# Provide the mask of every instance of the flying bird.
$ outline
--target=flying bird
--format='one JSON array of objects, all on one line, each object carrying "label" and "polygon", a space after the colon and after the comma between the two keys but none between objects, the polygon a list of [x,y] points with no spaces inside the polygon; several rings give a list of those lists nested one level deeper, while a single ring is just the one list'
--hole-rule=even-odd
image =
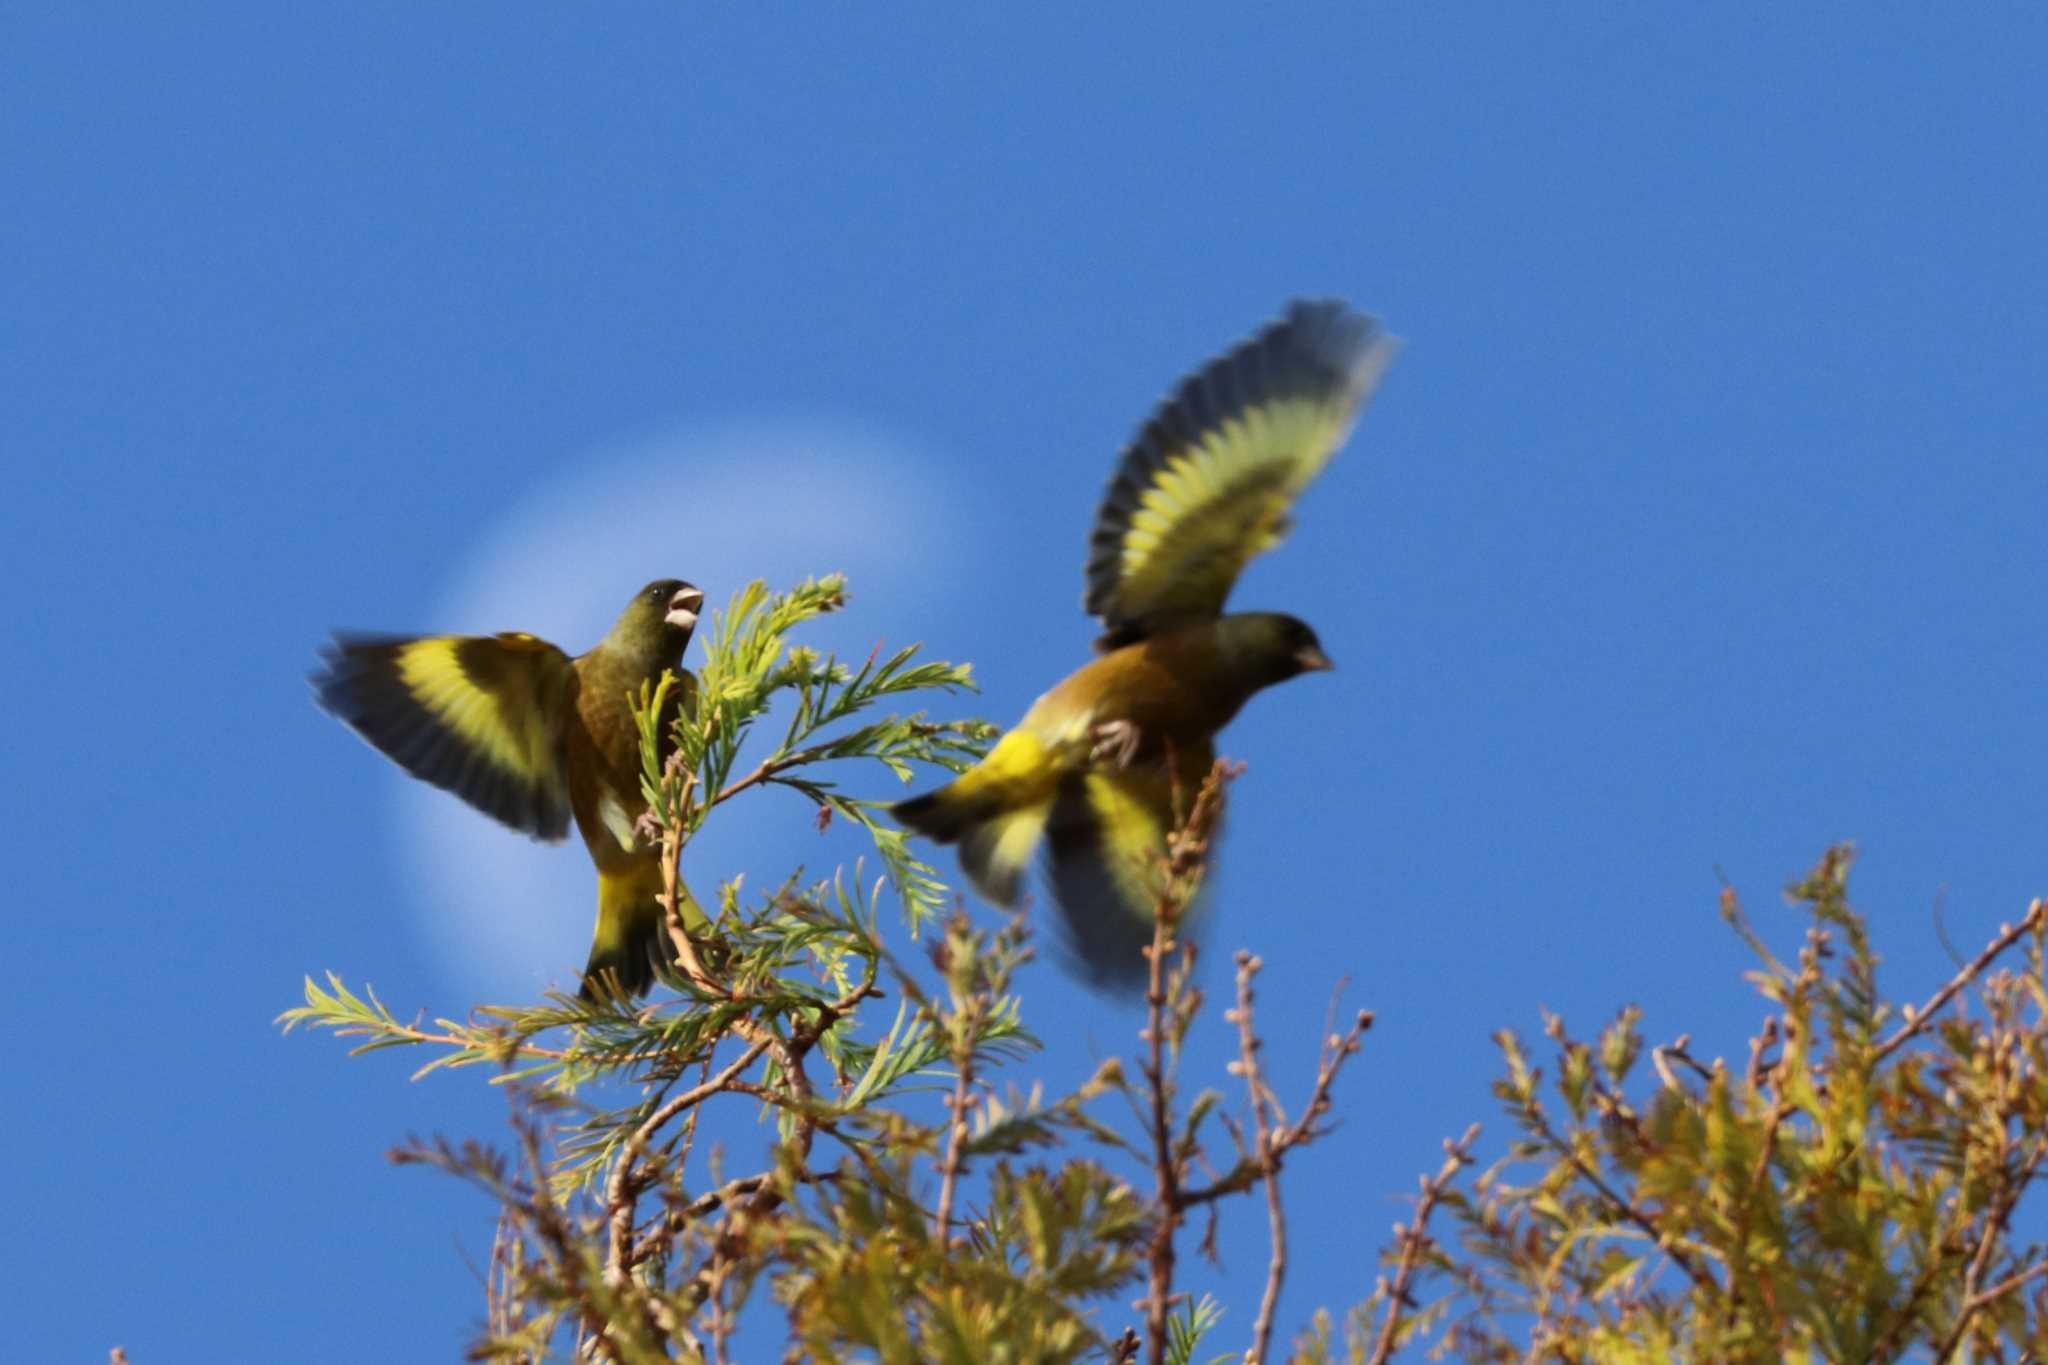
[{"label": "flying bird", "polygon": [[1298,301],[1277,321],[1190,375],[1163,401],[1122,454],[1091,531],[1083,608],[1103,622],[1096,657],[1041,696],[980,764],[944,787],[894,805],[893,814],[907,829],[959,847],[963,868],[983,896],[1014,907],[1033,857],[1044,846],[1049,884],[1085,976],[1096,986],[1127,991],[1142,985],[1176,792],[1190,802],[1213,762],[1213,738],[1260,689],[1333,665],[1308,624],[1275,612],[1222,612],[1245,563],[1284,538],[1294,500],[1339,449],[1398,346],[1377,321],[1335,301]]},{"label": "flying bird", "polygon": [[[693,706],[696,681],[680,664],[705,598],[699,589],[679,579],[661,579],[638,591],[601,642],[576,658],[532,635],[395,637],[337,633],[312,681],[318,703],[412,775],[450,792],[513,829],[550,843],[565,839],[572,816],[598,873],[598,914],[581,993],[595,999],[609,974],[628,996],[643,994],[672,956],[665,931],[659,845],[636,827],[647,806],[642,793],[640,743],[631,703],[666,670],[677,673],[681,685],[670,691],[670,708]],[[686,888],[679,888],[679,909],[691,929],[707,927],[703,913]]]}]

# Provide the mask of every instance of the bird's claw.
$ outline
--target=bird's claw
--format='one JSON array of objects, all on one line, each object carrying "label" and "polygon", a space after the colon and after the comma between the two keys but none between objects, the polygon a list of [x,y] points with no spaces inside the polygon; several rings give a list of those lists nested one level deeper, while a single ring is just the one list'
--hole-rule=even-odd
[{"label": "bird's claw", "polygon": [[1090,731],[1092,745],[1090,755],[1091,761],[1099,764],[1106,763],[1119,769],[1128,768],[1136,757],[1141,741],[1141,735],[1137,726],[1127,719],[1098,723]]}]

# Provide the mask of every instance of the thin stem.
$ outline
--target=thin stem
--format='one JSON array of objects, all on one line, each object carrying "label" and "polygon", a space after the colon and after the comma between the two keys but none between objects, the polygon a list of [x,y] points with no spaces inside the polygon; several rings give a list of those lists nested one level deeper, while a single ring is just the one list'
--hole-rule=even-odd
[{"label": "thin stem", "polygon": [[1609,1186],[1550,1125],[1541,1108],[1531,1103],[1523,1109],[1531,1125],[1552,1149],[1565,1158],[1577,1173],[1613,1208],[1641,1231],[1673,1261],[1698,1287],[1711,1293],[1718,1293],[1720,1288],[1713,1276],[1696,1263],[1692,1256],[1667,1236],[1648,1215]]},{"label": "thin stem", "polygon": [[2048,899],[2036,899],[2030,903],[2027,913],[2017,924],[2002,927],[2000,931],[1973,960],[1963,967],[1922,1006],[1912,1012],[1902,1026],[1876,1048],[1871,1059],[1873,1066],[1925,1029],[1943,1007],[2025,934],[2039,930],[2048,919]]},{"label": "thin stem", "polygon": [[829,740],[767,759],[746,775],[728,784],[714,795],[707,806],[715,806],[729,800],[748,788],[773,780],[777,774],[794,767],[806,765],[817,760],[837,744],[838,740]]},{"label": "thin stem", "polygon": [[[2045,1273],[2042,1262],[1981,1291],[1978,1287],[2019,1200],[2048,1153],[2048,1135],[2037,1140],[1986,1215],[1982,1232],[1964,1277],[1962,1310],[1934,1354],[1935,1361],[1948,1362],[1976,1315],[2007,1293],[2013,1292],[2038,1274]],[[2029,913],[2028,920],[2045,903],[2037,900]]]},{"label": "thin stem", "polygon": [[1155,915],[1154,939],[1149,950],[1146,1041],[1148,1050],[1144,1071],[1150,1102],[1149,1126],[1152,1138],[1158,1221],[1151,1238],[1146,1315],[1147,1355],[1149,1365],[1164,1365],[1175,1258],[1174,1237],[1182,1217],[1179,1189],[1179,1173],[1171,1151],[1169,1120],[1170,1095],[1165,1070],[1164,963],[1174,943],[1164,898]]},{"label": "thin stem", "polygon": [[1239,1036],[1239,1066],[1246,1085],[1254,1133],[1255,1148],[1262,1171],[1267,1200],[1270,1251],[1265,1284],[1253,1330],[1253,1341],[1243,1357],[1244,1365],[1262,1365],[1268,1349],[1278,1300],[1287,1268],[1287,1232],[1278,1179],[1280,1153],[1269,1115],[1271,1096],[1257,1059],[1261,1046],[1254,1029],[1252,980],[1262,963],[1254,954],[1240,950],[1236,955],[1236,1006],[1229,1016],[1237,1023]]},{"label": "thin stem", "polygon": [[1410,1285],[1430,1244],[1426,1227],[1444,1192],[1459,1171],[1473,1160],[1469,1151],[1481,1128],[1474,1122],[1457,1141],[1445,1140],[1446,1160],[1434,1175],[1423,1180],[1415,1214],[1408,1224],[1397,1229],[1401,1242],[1401,1253],[1393,1282],[1387,1289],[1388,1307],[1366,1365],[1386,1365],[1398,1343],[1398,1329],[1403,1310],[1412,1305]]},{"label": "thin stem", "polygon": [[[1169,999],[1175,1005],[1177,1030],[1186,1029],[1185,974],[1169,977],[1167,963],[1176,950],[1175,932],[1190,882],[1206,860],[1209,839],[1221,815],[1225,784],[1242,769],[1221,759],[1211,766],[1182,824],[1168,836],[1163,883],[1154,908],[1154,932],[1148,955],[1145,1077],[1149,1101],[1148,1126],[1152,1137],[1157,1219],[1150,1243],[1148,1288],[1145,1300],[1148,1363],[1164,1365],[1176,1254],[1175,1236],[1188,1206],[1182,1190],[1182,1162],[1173,1149],[1171,1129],[1173,1087],[1168,1072],[1166,1041]],[[1178,766],[1169,755],[1168,768],[1176,783],[1175,809],[1179,809]]]},{"label": "thin stem", "polygon": [[607,1282],[621,1283],[635,1262],[631,1254],[631,1232],[642,1177],[638,1168],[655,1133],[684,1111],[725,1090],[767,1050],[768,1039],[756,1040],[719,1074],[665,1102],[644,1120],[627,1140],[606,1184],[606,1199],[609,1212],[609,1247],[606,1268]]},{"label": "thin stem", "polygon": [[956,1082],[948,1102],[951,1118],[940,1170],[940,1188],[936,1218],[938,1239],[943,1250],[952,1246],[953,1209],[962,1162],[962,1153],[968,1133],[968,1115],[972,1082],[973,1045],[976,1028],[975,1000],[964,1003],[957,1021],[959,1031],[954,1050]]}]

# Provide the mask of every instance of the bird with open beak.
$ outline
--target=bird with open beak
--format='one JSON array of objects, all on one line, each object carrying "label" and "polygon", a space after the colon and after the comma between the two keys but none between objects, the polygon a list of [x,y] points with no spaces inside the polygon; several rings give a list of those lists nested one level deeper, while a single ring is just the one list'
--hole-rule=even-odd
[{"label": "bird with open beak", "polygon": [[[572,816],[598,874],[598,914],[581,992],[591,999],[607,988],[636,997],[674,960],[664,921],[659,844],[637,828],[647,807],[642,791],[639,735],[632,709],[644,686],[673,671],[680,678],[659,729],[666,743],[675,709],[693,710],[697,682],[681,663],[704,602],[702,591],[679,579],[661,579],[637,592],[602,641],[576,658],[532,635],[396,637],[338,633],[311,679],[318,703],[413,776],[447,790],[511,828],[548,842],[564,839]],[[686,888],[679,886],[679,907],[687,928],[702,929],[707,921]]]}]

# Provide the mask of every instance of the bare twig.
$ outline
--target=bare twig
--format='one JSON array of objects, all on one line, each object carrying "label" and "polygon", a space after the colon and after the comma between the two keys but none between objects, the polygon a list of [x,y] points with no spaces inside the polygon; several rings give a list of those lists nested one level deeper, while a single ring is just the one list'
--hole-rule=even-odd
[{"label": "bare twig", "polygon": [[[1751,1274],[1751,1263],[1748,1246],[1754,1210],[1767,1186],[1770,1167],[1779,1131],[1792,1106],[1781,1087],[1774,1095],[1759,1142],[1757,1155],[1752,1167],[1744,1198],[1738,1210],[1729,1252],[1729,1292],[1726,1298],[1724,1322],[1731,1327],[1736,1323],[1745,1290],[1761,1283]],[[1774,1319],[1781,1317],[1766,1292],[1761,1300]]]},{"label": "bare twig", "polygon": [[1174,1237],[1183,1213],[1179,1198],[1179,1172],[1172,1154],[1169,1124],[1169,1094],[1164,1055],[1165,961],[1173,945],[1170,917],[1163,898],[1148,955],[1147,1021],[1145,1039],[1149,1051],[1144,1070],[1149,1096],[1158,1220],[1150,1241],[1148,1290],[1145,1303],[1149,1365],[1164,1365],[1175,1258]]},{"label": "bare twig", "polygon": [[[731,1204],[743,1197],[756,1193],[773,1179],[772,1173],[763,1172],[748,1176],[736,1178],[680,1207],[670,1216],[681,1221],[694,1221]],[[829,1174],[817,1178],[831,1178]]]},{"label": "bare twig", "polygon": [[[949,1026],[955,1075],[954,1089],[947,1099],[949,1119],[945,1148],[940,1163],[940,1186],[936,1214],[936,1231],[942,1250],[952,1246],[953,1210],[968,1131],[973,1079],[973,1064],[985,997],[970,979],[964,994],[960,991],[962,967],[958,962],[948,962],[948,980],[953,983],[955,1009],[949,1021],[942,1016],[932,1019],[935,1026]],[[948,934],[949,946],[960,952],[974,951],[963,911],[957,916]]]},{"label": "bare twig", "polygon": [[1689,1053],[1690,1035],[1682,1035],[1671,1043],[1650,1048],[1650,1056],[1653,1067],[1667,1089],[1677,1091],[1683,1088],[1669,1064],[1676,1061],[1702,1080],[1711,1082],[1714,1074]]},{"label": "bare twig", "polygon": [[727,1279],[721,1276],[709,1299],[710,1317],[710,1331],[712,1350],[711,1359],[714,1365],[730,1365],[730,1358],[727,1350],[735,1325],[725,1303]]},{"label": "bare twig", "polygon": [[1388,1305],[1366,1365],[1386,1365],[1398,1343],[1398,1326],[1404,1309],[1412,1307],[1411,1284],[1431,1243],[1427,1233],[1428,1223],[1444,1192],[1459,1171],[1473,1160],[1470,1149],[1481,1129],[1475,1122],[1456,1140],[1445,1139],[1446,1160],[1433,1176],[1423,1179],[1416,1209],[1408,1224],[1395,1227],[1402,1249],[1392,1284],[1384,1284]]},{"label": "bare twig", "polygon": [[1769,1015],[1751,1041],[1745,1076],[1746,1087],[1752,1092],[1758,1091],[1763,1084],[1767,1073],[1775,1068],[1775,1062],[1767,1063],[1764,1057],[1765,1051],[1780,1040],[1780,1029],[1777,1015]]},{"label": "bare twig", "polygon": [[1333,1034],[1325,1039],[1317,1073],[1309,1098],[1300,1115],[1277,1139],[1277,1154],[1312,1140],[1319,1131],[1313,1126],[1330,1108],[1330,1090],[1345,1061],[1360,1050],[1362,1037],[1375,1023],[1375,1016],[1371,1010],[1360,1010],[1354,1017],[1351,1027],[1341,1038]]},{"label": "bare twig", "polygon": [[[2029,1151],[1985,1214],[1982,1231],[1964,1276],[1962,1310],[1934,1353],[1933,1360],[1948,1362],[1976,1316],[2006,1294],[2014,1291],[2039,1274],[2048,1273],[2041,1262],[1983,1290],[1979,1288],[2018,1201],[2048,1155],[2048,1135],[2036,1139]],[[2023,926],[2045,903],[2035,901]]]},{"label": "bare twig", "polygon": [[[1186,988],[1185,974],[1170,980],[1166,965],[1176,946],[1174,932],[1181,912],[1180,889],[1206,858],[1208,838],[1220,817],[1224,785],[1238,771],[1226,761],[1214,763],[1181,827],[1169,836],[1164,885],[1154,909],[1154,935],[1148,951],[1144,1074],[1149,1100],[1148,1126],[1152,1135],[1157,1221],[1150,1240],[1148,1287],[1145,1299],[1147,1358],[1151,1365],[1164,1365],[1176,1254],[1175,1237],[1188,1205],[1183,1201],[1181,1161],[1174,1154],[1171,1130],[1172,1083],[1167,1070],[1166,1040],[1169,985],[1175,1003]],[[1178,766],[1168,763],[1177,784]]]},{"label": "bare twig", "polygon": [[[1892,1359],[1895,1351],[1905,1344],[1908,1330],[1913,1324],[1922,1305],[1945,1267],[1943,1261],[1937,1257],[1931,1257],[1913,1282],[1905,1302],[1895,1314],[1883,1334],[1878,1337],[1870,1349],[1867,1359],[1873,1365],[1879,1365]],[[1945,1362],[1945,1357],[1938,1355],[1932,1358],[1937,1362]]]},{"label": "bare twig", "polygon": [[937,1230],[941,1248],[951,1248],[953,1207],[962,1163],[962,1152],[968,1132],[967,1114],[970,1103],[971,1069],[968,1062],[962,1062],[957,1066],[955,1090],[947,1100],[952,1119],[949,1123],[947,1141],[940,1168],[940,1191],[936,1216]]},{"label": "bare twig", "polygon": [[1925,1029],[1943,1007],[2024,935],[2039,930],[2048,920],[2048,899],[2036,899],[2030,903],[2027,913],[2017,924],[2004,926],[1977,956],[1964,966],[1922,1006],[1915,1009],[1909,1006],[1905,1022],[1872,1053],[1872,1064],[1879,1062]]},{"label": "bare twig", "polygon": [[2048,1260],[2042,1260],[1973,1295],[1966,1306],[1967,1311],[1973,1314],[1989,1306],[1997,1300],[2018,1290],[2033,1281],[2048,1273]]},{"label": "bare twig", "polygon": [[634,1263],[631,1241],[637,1197],[643,1184],[639,1166],[654,1135],[680,1114],[725,1089],[757,1061],[767,1049],[769,1040],[756,1040],[719,1074],[663,1103],[629,1137],[614,1166],[606,1185],[606,1200],[609,1213],[609,1249],[605,1268],[608,1282],[622,1283]]},{"label": "bare twig", "polygon": [[1268,1209],[1270,1248],[1266,1280],[1254,1326],[1252,1343],[1243,1356],[1244,1365],[1262,1365],[1269,1346],[1275,1311],[1287,1268],[1287,1239],[1285,1218],[1278,1180],[1280,1154],[1269,1115],[1271,1096],[1257,1058],[1261,1045],[1254,1028],[1252,979],[1262,964],[1254,954],[1240,950],[1236,955],[1236,1007],[1226,1016],[1237,1024],[1239,1036],[1239,1068],[1245,1081],[1253,1126],[1255,1148],[1262,1170]]}]

